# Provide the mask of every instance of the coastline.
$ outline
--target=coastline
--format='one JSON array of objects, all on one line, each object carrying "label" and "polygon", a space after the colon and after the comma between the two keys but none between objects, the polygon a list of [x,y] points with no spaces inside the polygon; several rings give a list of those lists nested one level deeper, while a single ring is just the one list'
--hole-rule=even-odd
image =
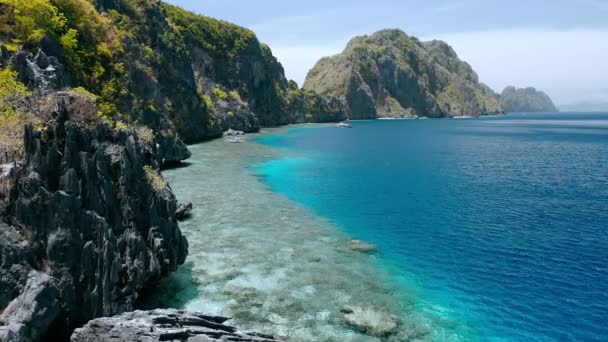
[{"label": "coastline", "polygon": [[[254,171],[252,165],[287,156],[289,152],[256,143],[255,139],[283,134],[292,128],[328,126],[323,124],[304,124],[265,129],[260,133],[248,135],[244,143],[237,144],[221,139],[190,146],[193,156],[190,166],[162,172],[180,201],[194,203],[193,218],[179,225],[191,244],[190,253],[185,265],[176,274],[161,282],[154,294],[169,294],[148,305],[205,312],[234,318],[231,324],[295,341],[359,339],[372,340],[405,340],[415,336],[429,338],[434,334],[432,319],[413,309],[415,302],[398,290],[377,255],[358,252],[345,248],[351,238],[333,224],[268,188]],[[365,333],[357,326],[349,323],[345,313],[351,308],[360,311],[360,316],[376,317],[375,325],[395,322],[396,328],[379,333]]]}]

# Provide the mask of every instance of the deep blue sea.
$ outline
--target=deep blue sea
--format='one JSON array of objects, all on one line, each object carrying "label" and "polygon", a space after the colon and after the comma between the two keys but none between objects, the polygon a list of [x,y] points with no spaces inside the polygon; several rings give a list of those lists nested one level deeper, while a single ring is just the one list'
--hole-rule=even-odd
[{"label": "deep blue sea", "polygon": [[346,233],[377,245],[382,262],[403,291],[410,291],[421,305],[460,322],[475,339],[497,341],[608,341],[608,114],[561,114],[511,114],[507,116],[470,119],[358,121],[352,123],[353,129],[339,129],[332,126],[291,128],[287,134],[258,138],[261,143],[285,149],[289,157],[267,161],[255,168],[270,188],[333,222]]}]

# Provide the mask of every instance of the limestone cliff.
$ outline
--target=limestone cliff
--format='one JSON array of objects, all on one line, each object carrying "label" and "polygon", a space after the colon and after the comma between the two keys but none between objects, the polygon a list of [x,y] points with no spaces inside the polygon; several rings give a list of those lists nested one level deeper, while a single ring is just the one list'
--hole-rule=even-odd
[{"label": "limestone cliff", "polygon": [[516,88],[512,86],[508,86],[503,91],[500,97],[500,102],[506,112],[557,112],[558,110],[551,99],[547,94],[532,87],[522,88]]},{"label": "limestone cliff", "polygon": [[370,36],[357,37],[351,40],[341,54],[321,59],[309,73],[303,89],[327,96],[337,96],[345,101],[346,110],[353,119],[367,119],[381,117],[410,117],[419,116],[438,117],[492,114],[502,112],[497,96],[491,89],[479,82],[476,74],[468,64],[460,60],[452,48],[444,42],[434,41],[424,43],[400,30],[382,30]]},{"label": "limestone cliff", "polygon": [[3,221],[0,225],[0,341],[65,341],[73,329],[96,317],[109,316],[133,309],[140,291],[184,262],[188,249],[187,241],[181,233],[175,217],[176,199],[158,172],[158,166],[153,151],[133,130],[113,130],[106,124],[85,125],[69,118],[66,108],[61,106],[47,126],[27,128],[24,139],[25,157],[24,163],[11,166],[3,165],[0,180],[0,215]]},{"label": "limestone cliff", "polygon": [[[187,143],[218,137],[229,128],[251,132],[257,131],[261,125],[276,125],[307,121],[327,121],[329,117],[342,117],[337,106],[323,106],[326,101],[308,101],[304,108],[300,104],[310,98],[292,87],[285,77],[283,68],[267,45],[260,43],[254,33],[249,30],[227,22],[196,14],[156,0],[35,0],[38,6],[28,6],[24,2],[0,1],[0,68],[11,67],[19,73],[19,79],[33,90],[40,92],[80,87],[95,95],[101,117],[129,124],[135,123],[147,125],[156,133],[163,131],[175,133]],[[295,117],[289,112],[293,108],[306,109],[305,114]],[[31,21],[21,19],[35,16],[41,20]]]}]

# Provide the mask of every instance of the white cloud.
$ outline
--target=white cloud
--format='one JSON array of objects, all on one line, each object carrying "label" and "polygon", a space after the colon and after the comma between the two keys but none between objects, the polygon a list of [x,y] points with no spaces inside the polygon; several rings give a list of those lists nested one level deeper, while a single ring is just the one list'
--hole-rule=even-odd
[{"label": "white cloud", "polygon": [[469,62],[478,73],[482,82],[486,83],[500,92],[506,85],[525,86],[534,86],[549,93],[556,103],[563,104],[584,101],[608,101],[608,29],[579,29],[566,31],[539,29],[516,29],[496,31],[451,33],[430,37],[444,40],[453,46],[461,58]]}]

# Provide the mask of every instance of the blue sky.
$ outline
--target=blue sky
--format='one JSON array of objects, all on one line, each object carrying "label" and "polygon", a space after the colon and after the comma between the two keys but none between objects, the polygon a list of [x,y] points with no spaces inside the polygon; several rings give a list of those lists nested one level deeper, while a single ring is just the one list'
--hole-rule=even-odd
[{"label": "blue sky", "polygon": [[285,67],[287,77],[295,80],[301,85],[309,69],[322,57],[340,52],[352,36],[372,33],[383,28],[399,28],[424,40],[442,39],[450,43],[463,59],[469,62],[479,74],[482,81],[499,91],[507,85],[526,86],[531,85],[544,90],[552,96],[557,104],[568,104],[582,102],[608,102],[608,0],[512,0],[508,1],[458,0],[449,1],[437,0],[333,0],[284,1],[274,0],[257,1],[245,0],[169,0],[169,2],[198,13],[230,21],[253,30],[260,40],[268,44]]}]

